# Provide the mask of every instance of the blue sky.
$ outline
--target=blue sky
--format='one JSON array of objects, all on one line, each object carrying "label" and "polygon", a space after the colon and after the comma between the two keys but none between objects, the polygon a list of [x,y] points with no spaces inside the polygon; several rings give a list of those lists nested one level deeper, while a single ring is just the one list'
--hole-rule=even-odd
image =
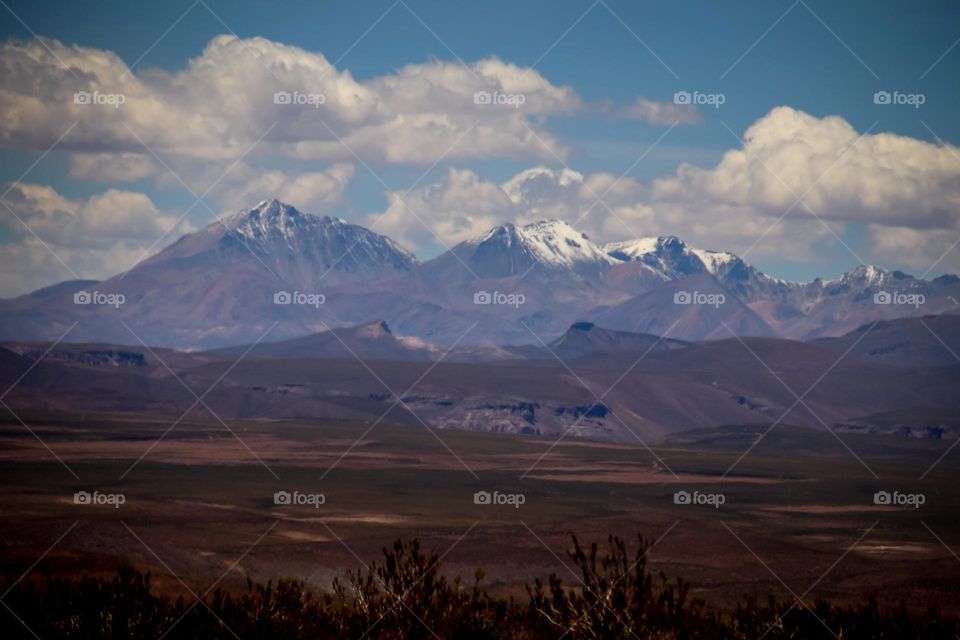
[{"label": "blue sky", "polygon": [[[5,0],[22,23],[0,6],[0,40],[25,45],[35,34],[69,45],[114,52],[128,65],[140,59],[134,74],[146,78],[158,68],[174,75],[200,55],[213,37],[233,32],[243,40],[259,37],[319,54],[361,84],[392,75],[407,64],[475,62],[492,56],[525,69],[536,62],[535,72],[555,87],[570,87],[586,107],[571,115],[556,111],[531,114],[530,125],[559,139],[568,150],[563,160],[497,151],[442,161],[424,175],[428,163],[391,160],[375,153],[350,160],[354,170],[342,197],[327,211],[367,225],[389,205],[382,182],[401,193],[416,179],[420,188],[443,180],[450,168],[469,170],[487,182],[502,183],[535,164],[559,171],[565,166],[584,175],[622,173],[646,152],[627,175],[642,186],[675,174],[682,162],[710,171],[730,149],[739,149],[745,130],[783,105],[818,119],[838,115],[858,133],[892,133],[903,139],[960,144],[960,123],[956,118],[960,69],[960,21],[960,4],[948,2],[691,2],[553,1],[460,3],[419,1],[301,2],[174,1],[159,3],[103,2],[73,3]],[[908,232],[901,230],[888,255],[874,253],[876,220],[889,224],[890,212],[854,212],[832,219],[842,242],[829,233],[795,252],[757,250],[751,261],[776,275],[793,278],[830,277],[864,260],[920,272],[946,248],[956,220],[953,167],[931,182],[946,192],[914,226],[924,232],[923,259],[911,262]],[[82,202],[112,187],[145,194],[159,211],[176,216],[195,201],[189,193],[155,174],[118,185],[70,174],[71,154],[81,147],[55,148],[23,181],[48,186],[73,203]],[[665,124],[609,115],[639,97],[669,105],[677,91],[723,94],[722,107],[699,106],[699,123],[666,128]],[[635,228],[638,236],[669,231],[700,245],[711,239],[709,215],[664,213],[685,205],[675,202],[620,226]],[[0,152],[0,179],[9,186],[44,150],[41,136],[33,149],[24,141],[6,140]],[[333,161],[321,154],[307,159],[266,153],[255,165],[294,173],[324,171]],[[877,90],[923,95],[923,106],[873,104]],[[425,258],[459,238],[454,232],[421,241],[415,249]],[[842,209],[870,199],[824,195],[820,203]],[[24,237],[23,229],[5,219],[3,239],[12,245]],[[199,206],[186,217],[196,228],[210,221],[210,213]],[[952,270],[953,256],[940,261],[930,275]],[[587,230],[593,237],[612,228],[598,224]],[[210,208],[226,207],[227,199],[210,199]],[[737,203],[737,207],[761,210],[759,203]],[[636,206],[654,196],[643,191]],[[188,13],[161,38],[162,34],[188,9]],[[751,244],[745,230],[740,249]],[[809,215],[799,206],[790,216]],[[894,227],[905,229],[904,214]],[[721,232],[716,241],[730,242]]]}]

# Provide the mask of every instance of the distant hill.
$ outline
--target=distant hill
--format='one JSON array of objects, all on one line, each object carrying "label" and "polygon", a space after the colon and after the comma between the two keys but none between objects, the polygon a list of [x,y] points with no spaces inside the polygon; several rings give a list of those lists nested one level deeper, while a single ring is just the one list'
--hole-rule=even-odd
[{"label": "distant hill", "polygon": [[[176,418],[193,400],[180,381],[198,393],[213,387],[203,401],[224,420],[296,418],[389,422],[417,426],[421,420],[435,427],[556,436],[563,434],[617,441],[657,441],[673,433],[731,425],[780,423],[816,429],[881,427],[880,434],[905,426],[926,427],[928,420],[960,409],[960,365],[910,368],[875,362],[851,353],[840,359],[836,346],[757,336],[691,343],[577,323],[545,347],[460,347],[438,362],[439,350],[394,335],[385,323],[379,322],[283,341],[209,351],[189,353],[111,345],[58,345],[15,386],[5,400],[15,408],[48,408],[85,412],[108,411],[148,412]],[[9,349],[0,349],[0,380],[10,386],[47,350],[49,344],[8,343]],[[873,424],[862,416],[897,415],[896,423]],[[394,393],[403,394],[403,405],[396,404]]]},{"label": "distant hill", "polygon": [[688,342],[659,337],[655,335],[614,330],[599,327],[589,322],[580,322],[572,325],[564,335],[549,344],[550,349],[562,359],[576,359],[588,356],[596,356],[600,358],[611,355],[640,354],[656,351],[665,351],[684,348],[690,346]]},{"label": "distant hill", "polygon": [[812,343],[840,352],[850,351],[851,355],[866,360],[903,367],[936,367],[960,364],[960,316],[951,314],[908,318],[866,324],[841,337],[817,339]]},{"label": "distant hill", "polygon": [[239,357],[245,353],[247,357],[262,358],[358,358],[374,360],[431,360],[434,355],[425,343],[419,340],[403,339],[394,336],[386,322],[377,321],[362,326],[332,329],[302,337],[278,342],[262,342],[255,345],[242,345],[207,352],[208,354],[229,357]]},{"label": "distant hill", "polygon": [[623,331],[638,332],[688,340],[721,339],[731,337],[731,333],[742,336],[773,336],[778,334],[759,315],[721,286],[711,274],[700,274],[669,282],[649,292],[636,296],[597,314],[596,321],[604,326]]}]

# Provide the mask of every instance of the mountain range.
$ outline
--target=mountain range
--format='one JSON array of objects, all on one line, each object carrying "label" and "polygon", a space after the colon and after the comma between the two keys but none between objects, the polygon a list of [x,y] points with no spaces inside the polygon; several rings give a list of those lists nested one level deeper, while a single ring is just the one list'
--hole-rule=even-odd
[{"label": "mountain range", "polygon": [[[395,335],[383,320],[276,342],[195,352],[105,344],[7,342],[0,345],[0,383],[12,390],[5,401],[17,410],[60,410],[84,413],[116,412],[169,416],[172,422],[194,400],[182,383],[199,390],[212,389],[203,400],[222,419],[297,419],[340,420],[370,424],[378,420],[420,428],[420,419],[435,427],[553,436],[565,434],[626,442],[658,442],[685,431],[743,425],[755,436],[775,424],[871,433],[890,433],[932,438],[957,438],[959,424],[956,389],[960,378],[960,365],[953,353],[960,352],[960,315],[947,314],[874,323],[843,336],[804,342],[768,337],[726,338],[695,343],[603,328],[587,322],[576,323],[549,344],[501,347],[466,345],[440,352],[420,341]],[[199,407],[195,418],[209,418]]]},{"label": "mountain range", "polygon": [[48,341],[69,330],[68,341],[155,345],[183,349],[205,349],[294,339],[337,328],[385,321],[395,334],[414,341],[425,355],[440,345],[485,346],[534,345],[551,342],[575,322],[593,323],[606,329],[693,341],[750,336],[804,340],[840,336],[873,321],[960,311],[960,279],[951,274],[928,280],[864,264],[834,280],[794,283],[768,276],[732,253],[697,249],[672,236],[599,245],[561,220],[544,220],[525,225],[503,224],[424,263],[387,237],[341,219],[307,214],[276,200],[268,200],[179,239],[126,272],[101,281],[69,281],[0,302],[0,341]]}]

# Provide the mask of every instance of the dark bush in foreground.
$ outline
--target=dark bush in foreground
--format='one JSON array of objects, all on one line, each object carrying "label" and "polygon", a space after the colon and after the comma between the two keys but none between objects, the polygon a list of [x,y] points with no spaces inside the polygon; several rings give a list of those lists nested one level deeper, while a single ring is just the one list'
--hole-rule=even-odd
[{"label": "dark bush in foreground", "polygon": [[198,600],[173,599],[152,593],[149,575],[122,566],[111,579],[62,580],[52,576],[33,576],[3,590],[0,629],[4,638],[171,639],[463,638],[582,639],[764,638],[772,640],[819,638],[841,640],[927,638],[957,638],[960,630],[957,620],[942,620],[933,609],[926,617],[909,616],[905,608],[882,612],[874,599],[859,608],[841,608],[819,600],[812,611],[770,598],[763,604],[748,598],[732,612],[713,611],[689,597],[688,584],[649,572],[645,559],[650,543],[641,538],[633,553],[621,539],[612,536],[603,551],[596,544],[584,549],[575,537],[569,555],[579,575],[576,583],[567,585],[556,574],[527,586],[529,598],[522,602],[490,595],[479,586],[484,574],[478,569],[472,586],[440,576],[438,554],[423,552],[416,540],[384,549],[384,560],[335,582],[332,593],[316,595],[305,590],[302,583],[287,581],[264,585],[252,583],[240,594],[215,590]]}]

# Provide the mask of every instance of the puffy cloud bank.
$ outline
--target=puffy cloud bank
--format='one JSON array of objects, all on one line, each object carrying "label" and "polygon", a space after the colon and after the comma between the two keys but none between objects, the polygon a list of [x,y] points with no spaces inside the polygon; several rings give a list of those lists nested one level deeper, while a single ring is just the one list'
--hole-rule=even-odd
[{"label": "puffy cloud bank", "polygon": [[[403,66],[393,73],[360,82],[349,71],[336,68],[321,54],[261,38],[242,39],[225,35],[212,39],[202,53],[181,70],[171,73],[155,69],[132,72],[120,57],[106,50],[66,45],[54,40],[4,43],[0,49],[0,71],[5,79],[0,94],[0,145],[17,148],[44,149],[57,140],[72,121],[79,124],[61,141],[61,147],[88,154],[144,153],[141,142],[160,153],[210,160],[233,159],[262,136],[261,151],[303,160],[352,161],[354,153],[368,160],[429,165],[446,149],[448,159],[503,157],[549,160],[567,153],[566,147],[541,125],[544,117],[583,112],[587,107],[572,88],[554,85],[538,72],[490,57],[467,65],[439,60]],[[695,110],[638,98],[626,115],[659,124],[696,121]],[[89,157],[76,160],[75,173],[86,174]],[[130,168],[127,177],[143,176],[148,167]]]},{"label": "puffy cloud bank", "polygon": [[166,238],[165,244],[179,235],[193,230],[192,226],[175,214],[159,210],[147,196],[141,193],[111,189],[83,200],[74,200],[64,197],[51,187],[31,184],[17,184],[4,198],[5,207],[0,209],[8,221],[7,228],[17,241],[0,244],[0,262],[4,267],[0,276],[0,295],[12,295],[75,277],[101,279],[127,269],[144,257],[144,253]]},{"label": "puffy cloud bank", "polygon": [[[401,164],[428,166],[441,161],[442,178],[408,192],[387,193],[387,208],[364,221],[415,250],[437,242],[450,246],[506,221],[524,222],[553,217],[567,220],[600,241],[673,233],[704,247],[808,261],[829,245],[844,250],[833,234],[857,236],[860,257],[884,265],[901,264],[922,272],[936,262],[936,270],[958,271],[958,251],[942,256],[960,235],[960,149],[889,133],[859,132],[840,116],[819,118],[787,107],[778,107],[756,121],[713,168],[681,164],[674,173],[646,183],[608,173],[583,173],[561,166],[570,149],[545,126],[549,117],[589,114],[642,120],[660,126],[700,122],[696,108],[637,97],[627,106],[585,103],[572,87],[555,85],[538,72],[490,57],[466,65],[437,59],[360,81],[318,53],[261,38],[217,36],[181,70],[130,69],[120,57],[107,51],[46,40],[0,44],[0,147],[41,152],[53,145],[69,153],[69,177],[105,184],[105,192],[88,198],[67,198],[50,187],[19,183],[4,199],[30,229],[5,212],[8,242],[0,246],[5,267],[0,296],[69,277],[69,272],[43,245],[44,241],[77,273],[98,278],[128,267],[160,236],[170,240],[187,228],[141,193],[111,186],[151,180],[160,188],[187,188],[231,212],[267,197],[278,197],[312,213],[331,213],[345,203],[348,186],[362,165]],[[511,158],[533,166],[497,183],[457,164],[488,158]],[[850,235],[851,224],[864,232]]]},{"label": "puffy cloud bank", "polygon": [[[524,221],[553,216],[569,221],[597,239],[605,241],[660,234],[677,234],[705,247],[808,260],[824,242],[837,242],[832,232],[842,235],[849,224],[862,224],[868,233],[863,258],[884,264],[901,263],[924,271],[960,237],[960,149],[887,133],[859,133],[839,116],[820,118],[782,106],[756,121],[745,133],[741,147],[728,151],[716,166],[706,169],[683,163],[675,173],[646,184],[604,173],[588,174],[542,167],[531,168],[498,185],[469,171],[451,170],[438,182],[415,190],[403,201],[396,192],[377,226],[415,246],[430,240],[429,233],[413,221],[411,210],[428,222],[446,244],[462,241],[505,219]],[[960,261],[949,253],[938,268],[955,268]]]}]

